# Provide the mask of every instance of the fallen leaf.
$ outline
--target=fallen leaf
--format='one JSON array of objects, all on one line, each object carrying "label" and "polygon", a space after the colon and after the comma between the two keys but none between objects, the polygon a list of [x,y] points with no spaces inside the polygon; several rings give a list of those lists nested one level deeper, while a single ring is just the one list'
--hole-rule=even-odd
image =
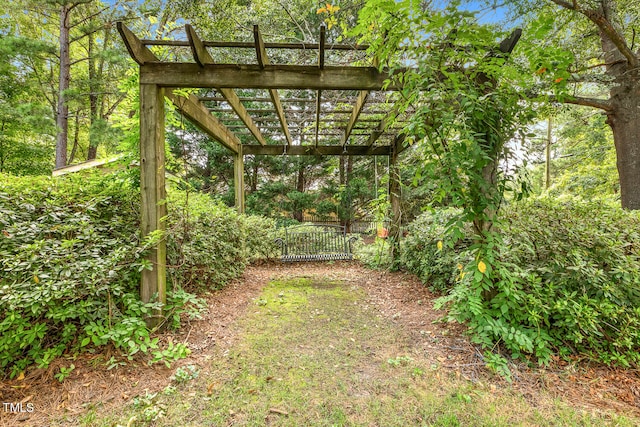
[{"label": "fallen leaf", "polygon": [[214,388],[216,384],[214,383],[213,383],[209,385],[207,389],[207,395],[210,396],[213,394]]}]

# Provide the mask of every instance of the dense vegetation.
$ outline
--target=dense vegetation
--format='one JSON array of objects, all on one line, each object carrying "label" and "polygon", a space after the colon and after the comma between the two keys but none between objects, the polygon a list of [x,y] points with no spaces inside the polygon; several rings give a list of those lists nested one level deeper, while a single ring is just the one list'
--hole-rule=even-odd
[{"label": "dense vegetation", "polygon": [[[0,333],[0,367],[13,376],[31,364],[44,368],[58,355],[110,344],[129,357],[140,351],[152,353],[152,360],[168,360],[186,355],[187,349],[180,344],[168,349],[157,349],[157,341],[146,327],[143,318],[152,306],[140,303],[138,293],[140,270],[151,267],[143,257],[146,249],[160,235],[141,242],[139,236],[139,192],[129,174],[117,173],[113,175],[69,177],[63,179],[0,177]],[[190,194],[188,202],[184,193],[173,190],[167,224],[169,283],[167,314],[170,327],[179,327],[182,316],[197,315],[203,303],[190,291],[200,291],[222,286],[229,280],[241,274],[247,262],[255,257],[268,255],[270,239],[266,238],[274,223],[262,218],[239,216],[231,209],[203,195]]]},{"label": "dense vegetation", "polygon": [[[450,317],[469,324],[475,340],[487,346],[498,343],[514,357],[533,356],[543,363],[549,362],[551,354],[586,355],[595,360],[627,366],[638,364],[640,308],[640,215],[609,205],[604,211],[600,202],[582,202],[571,199],[559,200],[534,198],[505,208],[501,232],[502,242],[495,250],[502,270],[490,269],[497,260],[488,260],[483,268],[473,251],[474,241],[471,228],[451,245],[442,244],[457,213],[450,210],[439,210],[423,214],[409,226],[409,234],[404,242],[400,265],[415,273],[436,290],[447,294],[440,302],[450,307]],[[484,289],[473,285],[474,280],[488,274],[503,282],[502,291],[483,304],[482,295]]]},{"label": "dense vegetation", "polygon": [[[168,313],[171,327],[201,305],[192,292],[221,285],[238,275],[253,258],[273,256],[271,219],[240,216],[221,203],[233,204],[233,157],[174,112],[167,114],[167,171],[180,176],[179,190],[169,194],[168,233],[139,240],[137,178],[121,173],[108,178],[15,178],[49,174],[53,167],[116,154],[137,158],[137,74],[116,34],[114,21],[126,19],[138,35],[172,38],[182,19],[192,23],[206,40],[238,40],[248,36],[255,21],[270,29],[272,41],[317,41],[317,26],[327,24],[327,42],[368,43],[382,66],[397,71],[395,84],[403,88],[386,125],[401,129],[409,146],[400,159],[403,221],[409,230],[397,266],[414,272],[445,297],[451,316],[468,324],[476,340],[488,348],[504,348],[512,356],[548,361],[552,353],[585,354],[601,361],[634,366],[638,361],[639,216],[613,206],[638,207],[637,124],[638,53],[632,51],[638,7],[631,0],[599,0],[592,11],[580,1],[507,1],[525,31],[513,51],[497,51],[500,42],[509,38],[515,25],[487,25],[454,0],[436,11],[436,3],[386,0],[346,1],[318,8],[306,1],[255,0],[202,1],[121,0],[110,2],[19,0],[0,5],[0,174],[0,196],[0,365],[14,375],[30,364],[45,366],[60,354],[111,344],[127,355],[152,351],[155,359],[181,356],[184,347],[160,350],[141,319],[152,307],[138,301],[139,271],[150,267],[143,254],[158,238],[167,238],[170,287]],[[369,213],[388,220],[386,159],[342,156],[336,158],[246,157],[247,211],[275,218],[301,221],[306,213],[338,218],[344,223]],[[387,256],[386,248],[377,245],[361,251],[376,263]],[[278,52],[278,63],[306,62],[304,53]],[[68,17],[68,46],[59,35],[60,25],[52,16]],[[394,123],[394,114],[412,111],[410,123]],[[581,109],[558,108],[557,102],[582,105]],[[218,53],[220,62],[235,61],[228,53]],[[245,102],[246,109],[263,108],[259,102]],[[296,95],[315,100],[315,93],[302,91]],[[340,144],[340,134],[322,143]],[[159,56],[173,56],[173,51],[157,49]],[[486,353],[495,366],[505,361]],[[409,62],[419,71],[404,72]]]}]

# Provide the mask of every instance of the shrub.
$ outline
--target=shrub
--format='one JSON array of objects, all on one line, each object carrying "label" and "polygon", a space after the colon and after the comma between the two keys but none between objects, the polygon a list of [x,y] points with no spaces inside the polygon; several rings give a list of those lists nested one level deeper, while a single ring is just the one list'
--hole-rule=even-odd
[{"label": "shrub", "polygon": [[[139,240],[139,191],[133,180],[120,173],[109,175],[80,175],[55,179],[43,177],[23,179],[0,174],[0,367],[13,376],[32,364],[45,368],[56,356],[86,348],[111,344],[128,356],[157,349],[157,343],[143,321],[144,316],[153,308],[153,304],[142,304],[138,297],[140,272],[149,265],[143,256],[148,243]],[[201,300],[183,289],[206,285],[218,287],[240,274],[249,260],[269,251],[268,239],[262,247],[259,232],[267,233],[273,223],[265,219],[247,218],[205,196],[191,194],[187,205],[185,193],[171,191],[166,234],[170,284],[167,297],[168,326],[178,327],[183,314],[195,315],[204,307]],[[186,355],[186,348],[181,343],[170,349],[153,351],[154,360],[168,360]]]},{"label": "shrub", "polygon": [[453,209],[441,209],[431,212],[426,212],[417,217],[407,228],[408,235],[401,241],[402,247],[399,263],[401,267],[416,274],[424,283],[428,283],[431,289],[442,292],[451,288],[456,283],[456,279],[460,274],[460,267],[469,261],[460,255],[469,247],[471,241],[470,237],[471,233],[470,227],[465,228],[467,235],[456,237],[452,245],[438,244],[449,239],[448,225],[457,219],[460,211]]},{"label": "shrub", "polygon": [[[625,212],[619,208],[595,203],[560,202],[546,199],[521,202],[506,208],[502,213],[501,227],[495,241],[486,242],[484,246],[457,243],[471,242],[470,235],[452,245],[456,251],[449,252],[445,244],[442,250],[435,249],[433,221],[421,218],[415,223],[404,247],[403,265],[429,281],[441,274],[440,284],[451,291],[440,303],[450,303],[450,315],[457,320],[467,322],[476,341],[488,346],[499,343],[515,357],[531,354],[541,362],[547,362],[554,349],[564,354],[589,354],[594,360],[626,366],[639,362],[640,335],[640,217],[637,212]],[[454,264],[463,266],[464,275],[456,271]]]}]

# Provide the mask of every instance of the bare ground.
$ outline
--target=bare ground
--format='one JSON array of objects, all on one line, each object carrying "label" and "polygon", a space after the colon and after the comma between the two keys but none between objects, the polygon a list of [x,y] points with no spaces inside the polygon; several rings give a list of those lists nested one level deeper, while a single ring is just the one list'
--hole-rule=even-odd
[{"label": "bare ground", "polygon": [[[165,333],[160,341],[185,342],[193,352],[190,356],[167,369],[162,363],[149,367],[142,359],[107,370],[105,363],[116,353],[85,354],[73,359],[60,359],[45,370],[33,369],[24,378],[0,383],[0,401],[5,402],[21,402],[26,410],[28,402],[32,404],[34,411],[11,415],[0,409],[0,426],[45,426],[64,416],[68,419],[80,416],[94,406],[108,411],[130,402],[137,395],[161,390],[171,382],[170,377],[176,366],[191,364],[206,367],[213,351],[231,347],[237,337],[232,326],[271,278],[317,276],[345,281],[366,291],[368,304],[410,335],[413,347],[440,368],[472,382],[481,382],[492,388],[503,388],[509,386],[507,382],[487,371],[482,360],[482,351],[470,342],[462,325],[440,321],[445,313],[433,309],[434,295],[412,275],[397,272],[373,271],[354,263],[339,263],[312,263],[290,264],[272,263],[248,268],[242,278],[208,296],[209,311],[202,320],[189,322],[177,333]],[[552,366],[544,368],[529,368],[521,364],[510,364],[514,379],[511,386],[535,406],[543,391],[579,407],[594,410],[613,410],[622,414],[640,416],[640,376],[637,370],[622,370],[576,360],[569,362],[557,360]],[[62,384],[54,376],[61,366],[68,366],[73,363],[76,368]]]}]

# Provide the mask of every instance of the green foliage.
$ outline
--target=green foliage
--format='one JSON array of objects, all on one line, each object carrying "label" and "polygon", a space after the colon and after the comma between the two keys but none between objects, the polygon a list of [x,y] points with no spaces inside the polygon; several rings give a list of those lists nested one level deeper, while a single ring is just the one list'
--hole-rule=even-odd
[{"label": "green foliage", "polygon": [[[460,216],[460,209],[439,209],[432,212],[424,213],[407,226],[408,235],[402,240],[402,248],[399,261],[401,267],[415,273],[423,282],[428,283],[431,289],[442,292],[452,288],[459,279],[461,274],[461,267],[470,261],[461,259],[460,252],[469,247],[471,231],[470,227],[459,226],[466,232],[462,236],[458,235],[452,240],[447,228]],[[443,242],[440,249],[437,242]]]},{"label": "green foliage", "polygon": [[140,352],[152,354],[152,362],[161,361],[167,363],[187,355],[188,349],[181,343],[162,348],[142,319],[158,304],[144,304],[138,298],[140,271],[152,267],[143,256],[148,247],[164,236],[168,241],[169,276],[172,282],[166,299],[167,326],[177,328],[183,319],[197,317],[205,307],[203,301],[184,289],[206,285],[217,287],[241,273],[247,262],[268,253],[273,239],[260,240],[273,229],[273,222],[256,218],[244,218],[206,196],[191,196],[188,206],[178,203],[186,197],[183,193],[173,192],[166,236],[159,232],[141,242],[139,238],[139,191],[125,172],[111,175],[91,175],[69,176],[61,179],[0,176],[0,367],[13,376],[33,364],[44,368],[57,356],[110,344],[130,359]]},{"label": "green foliage", "polygon": [[198,290],[206,287],[221,287],[231,279],[240,275],[248,262],[259,259],[273,257],[277,249],[274,242],[275,221],[257,216],[240,216],[232,209],[206,195],[195,193],[171,192],[168,200],[169,214],[169,227],[167,235],[167,246],[168,262],[172,267],[168,272],[172,282],[178,284],[188,290]]},{"label": "green foliage", "polygon": [[[507,208],[500,232],[481,245],[466,237],[454,243],[446,242],[439,251],[433,225],[436,219],[418,218],[406,240],[403,256],[404,266],[427,280],[443,273],[447,280],[437,281],[451,290],[438,304],[450,306],[450,317],[468,324],[476,341],[491,349],[497,342],[515,358],[532,357],[542,363],[548,362],[552,353],[557,350],[562,354],[586,354],[595,360],[627,366],[638,363],[640,312],[640,226],[639,214],[609,206],[603,211],[602,203],[566,202],[541,199],[515,204]],[[487,358],[499,371],[503,370],[498,360]],[[447,214],[423,214],[438,218]]]},{"label": "green foliage", "polygon": [[197,367],[193,365],[188,365],[186,366],[177,368],[175,372],[170,379],[176,383],[185,383],[195,379],[199,377],[199,372]]},{"label": "green foliage", "polygon": [[364,263],[367,267],[377,269],[389,269],[393,267],[393,260],[390,253],[389,246],[389,242],[385,239],[376,237],[373,244],[366,244],[361,240],[356,241],[353,247],[355,258]]}]

